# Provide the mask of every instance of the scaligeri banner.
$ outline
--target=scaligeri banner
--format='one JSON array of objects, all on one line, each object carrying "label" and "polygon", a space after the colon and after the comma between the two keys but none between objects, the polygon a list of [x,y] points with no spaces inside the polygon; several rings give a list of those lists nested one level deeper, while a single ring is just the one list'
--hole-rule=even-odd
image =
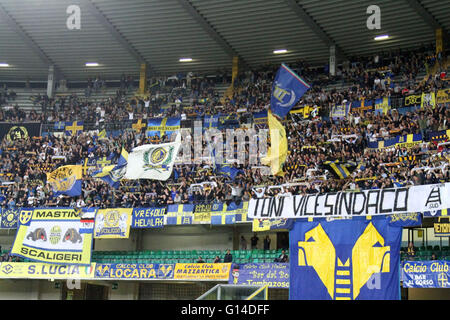
[{"label": "scaligeri banner", "polygon": [[200,280],[213,281],[228,281],[231,267],[231,263],[216,263],[212,264],[208,263],[177,263],[175,267],[174,276],[175,280]]},{"label": "scaligeri banner", "polygon": [[94,279],[94,275],[96,264],[94,263],[88,266],[70,265],[58,265],[42,263],[9,262],[0,263],[0,278],[3,279],[73,279]]},{"label": "scaligeri banner", "polygon": [[11,255],[30,259],[36,261],[57,264],[91,265],[91,258],[93,223],[85,221],[92,221],[92,217],[88,216],[81,218],[79,212],[72,208],[37,208],[35,209],[22,209],[19,214],[19,225],[15,240],[11,251]]},{"label": "scaligeri banner", "polygon": [[133,209],[131,208],[111,208],[109,209],[99,209],[96,216],[95,223],[94,238],[128,238],[130,228]]}]

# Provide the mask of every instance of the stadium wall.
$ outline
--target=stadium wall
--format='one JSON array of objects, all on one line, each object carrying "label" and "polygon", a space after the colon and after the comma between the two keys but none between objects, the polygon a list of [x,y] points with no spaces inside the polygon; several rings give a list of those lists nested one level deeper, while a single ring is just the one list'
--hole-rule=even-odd
[{"label": "stadium wall", "polygon": [[61,300],[61,290],[56,288],[53,282],[46,280],[27,280],[17,279],[9,280],[2,279],[0,282],[0,300]]}]

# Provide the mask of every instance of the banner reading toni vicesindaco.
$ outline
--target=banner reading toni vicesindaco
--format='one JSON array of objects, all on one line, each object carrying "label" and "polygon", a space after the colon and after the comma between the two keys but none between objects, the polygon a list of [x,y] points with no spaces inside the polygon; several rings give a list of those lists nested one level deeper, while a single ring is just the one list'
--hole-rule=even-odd
[{"label": "banner reading toni vicesindaco", "polygon": [[443,184],[425,185],[408,187],[365,190],[358,192],[343,192],[292,196],[286,197],[251,199],[250,201],[248,214],[249,218],[271,218],[275,219],[288,218],[300,218],[344,216],[361,216],[384,215],[419,212],[423,212],[432,215],[450,207],[450,183]]},{"label": "banner reading toni vicesindaco", "polygon": [[65,264],[90,265],[93,233],[93,217],[82,218],[76,210],[72,208],[47,208],[25,209],[20,210],[18,221],[19,225],[15,240],[11,251],[11,255],[22,257],[37,261],[56,264]]}]

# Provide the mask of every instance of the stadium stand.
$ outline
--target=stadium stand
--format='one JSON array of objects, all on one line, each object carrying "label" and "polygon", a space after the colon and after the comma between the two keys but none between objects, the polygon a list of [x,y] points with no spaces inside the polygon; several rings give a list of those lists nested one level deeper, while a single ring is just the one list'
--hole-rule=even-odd
[{"label": "stadium stand", "polygon": [[[280,263],[280,255],[297,257],[295,267],[314,266],[308,251],[316,244],[334,253],[332,281],[322,281],[332,299],[348,298],[350,279],[337,277],[350,275],[350,263],[359,266],[352,252],[346,261],[337,256],[337,246],[323,228],[309,238],[298,240],[298,250],[289,250],[288,219],[282,219],[281,226],[264,225],[264,219],[248,219],[247,210],[251,201],[286,197],[374,190],[444,184],[450,182],[450,95],[449,60],[443,60],[434,43],[416,41],[415,45],[383,48],[359,54],[346,54],[331,75],[330,65],[302,59],[288,63],[291,72],[308,89],[284,119],[278,119],[286,131],[288,153],[279,173],[274,176],[263,159],[268,150],[252,153],[253,141],[259,148],[263,140],[259,134],[244,139],[243,145],[233,139],[221,145],[224,149],[231,146],[231,156],[221,163],[216,162],[218,152],[211,139],[199,142],[203,152],[199,155],[190,137],[183,136],[182,145],[192,156],[187,160],[176,154],[172,173],[167,180],[129,179],[106,180],[102,174],[115,170],[130,153],[142,146],[171,143],[179,133],[203,133],[208,129],[214,129],[225,137],[232,128],[251,134],[256,130],[267,133],[279,61],[253,63],[239,71],[233,59],[233,70],[223,69],[193,72],[184,70],[156,73],[143,63],[139,80],[133,70],[118,75],[114,67],[84,80],[59,79],[51,96],[46,81],[0,77],[0,216],[4,219],[15,216],[15,226],[1,224],[0,245],[0,281],[16,275],[15,265],[26,266],[49,261],[20,257],[12,252],[15,243],[9,230],[28,225],[34,210],[64,210],[77,216],[84,232],[70,229],[62,233],[59,224],[48,234],[38,228],[26,232],[20,240],[47,240],[54,245],[62,239],[71,250],[82,241],[81,233],[92,242],[92,251],[84,245],[80,252],[89,251],[89,259],[71,263],[85,267],[86,279],[123,280],[125,272],[136,273],[125,280],[159,280],[154,283],[138,283],[141,296],[164,298],[178,296],[190,297],[183,285],[193,280],[200,289],[191,287],[192,292],[211,290],[202,281],[225,282],[236,285],[246,266],[284,269],[274,283],[289,284],[289,263]],[[400,263],[440,260],[450,260],[450,247],[445,238],[429,241],[414,225],[400,230],[401,240]],[[359,245],[371,254],[371,260],[380,259],[378,274],[389,273],[390,259],[398,258],[398,250],[392,253],[380,230],[367,228],[370,240],[363,239]],[[147,234],[136,226],[130,231],[131,217],[126,221],[120,210],[127,210],[128,218],[139,208],[161,209],[164,213],[157,227],[166,226],[169,231],[153,228]],[[217,266],[217,256],[222,262],[229,249],[232,256],[231,264],[221,268],[222,278],[176,278],[174,270],[178,267],[188,276],[191,265],[199,268],[200,262]],[[110,218],[118,226],[94,238],[94,227],[98,221],[89,214],[120,208],[98,223],[108,225]],[[52,173],[65,166],[81,167],[81,178],[63,177],[56,187]],[[275,231],[284,235],[269,242],[257,244],[256,231]],[[81,192],[75,196],[59,191],[60,185],[80,182]],[[194,224],[194,209],[204,207],[209,216]],[[144,60],[131,44],[126,48],[138,61]],[[355,299],[364,283],[357,287],[352,278],[351,293]],[[105,5],[103,26],[115,23],[106,19],[108,4],[98,1],[100,6]],[[129,41],[113,31],[112,36],[123,45]],[[423,228],[430,228],[437,218],[435,211]],[[319,275],[330,266],[323,263],[315,271]],[[365,282],[374,274],[360,270]],[[326,217],[325,221],[344,220],[349,217]],[[164,157],[166,150],[161,151],[146,157]],[[0,4],[0,24],[7,13]],[[290,293],[285,291],[275,293],[285,300]],[[212,215],[215,209],[221,214],[214,224]],[[124,273],[114,278],[113,271],[120,269]],[[300,5],[298,1],[287,1],[290,7]],[[269,284],[261,282],[257,285],[266,290]],[[244,163],[235,160],[244,153]],[[279,146],[269,139],[271,149]],[[65,284],[62,295],[70,291]],[[190,6],[192,1],[185,1],[183,7]],[[446,208],[437,214],[448,215]],[[43,263],[42,270],[53,267]],[[59,263],[51,262],[56,271]],[[272,290],[283,290],[271,284]],[[241,237],[245,233],[250,243]],[[120,228],[129,227],[126,233]],[[148,271],[148,278],[141,277]]]}]

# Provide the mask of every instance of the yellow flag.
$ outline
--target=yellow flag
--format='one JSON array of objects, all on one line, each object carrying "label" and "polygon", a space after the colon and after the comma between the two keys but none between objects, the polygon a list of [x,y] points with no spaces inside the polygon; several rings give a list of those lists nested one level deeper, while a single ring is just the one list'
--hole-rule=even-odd
[{"label": "yellow flag", "polygon": [[271,171],[273,175],[282,174],[282,170],[281,168],[287,157],[288,147],[286,133],[285,129],[281,122],[277,120],[275,116],[274,117],[269,109],[268,112],[268,119],[269,129],[270,133],[271,145],[268,149],[267,156],[261,160],[262,164],[267,165],[271,167]]},{"label": "yellow flag", "polygon": [[47,174],[47,181],[52,187],[54,192],[58,194],[64,194],[72,197],[81,195],[82,165],[65,165],[67,166],[62,166]]}]

